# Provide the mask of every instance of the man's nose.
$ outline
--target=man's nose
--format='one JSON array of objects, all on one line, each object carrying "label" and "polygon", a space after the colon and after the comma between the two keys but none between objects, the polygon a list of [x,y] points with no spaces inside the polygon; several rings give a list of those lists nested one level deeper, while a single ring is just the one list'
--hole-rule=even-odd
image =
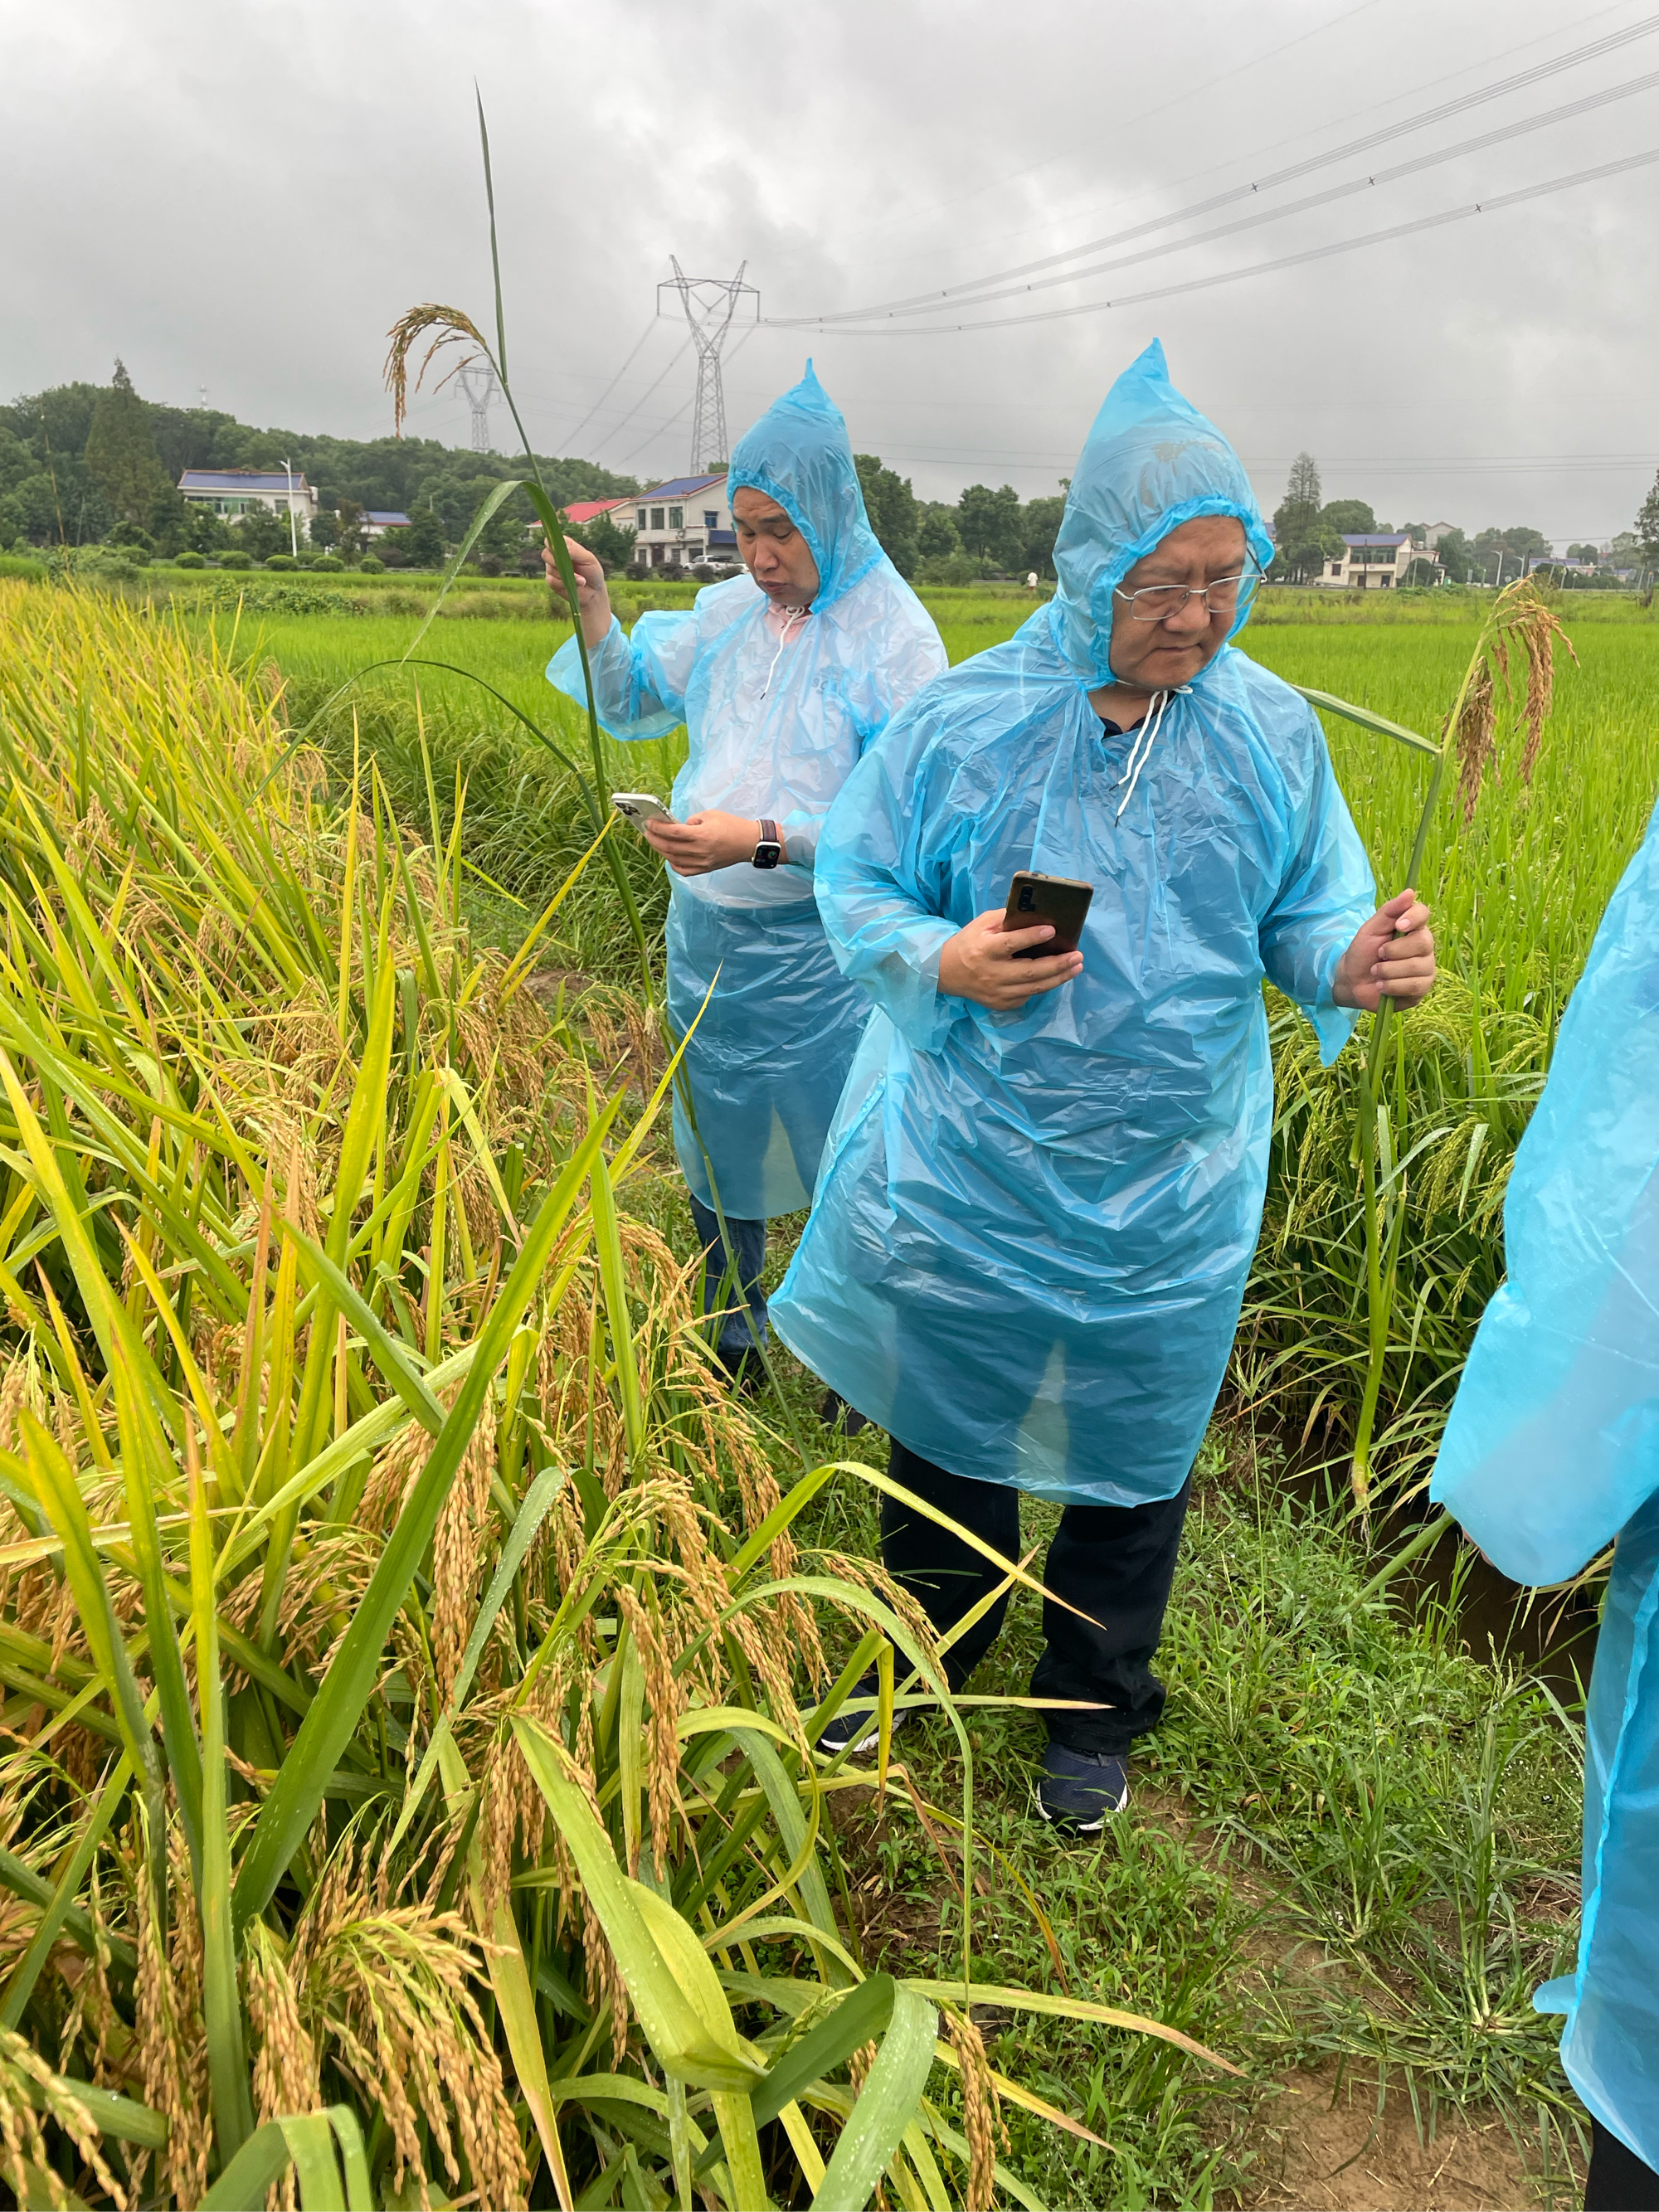
[{"label": "man's nose", "polygon": [[1211,614],[1201,592],[1194,592],[1180,610],[1165,618],[1164,627],[1187,635],[1195,636],[1206,630],[1211,620]]}]

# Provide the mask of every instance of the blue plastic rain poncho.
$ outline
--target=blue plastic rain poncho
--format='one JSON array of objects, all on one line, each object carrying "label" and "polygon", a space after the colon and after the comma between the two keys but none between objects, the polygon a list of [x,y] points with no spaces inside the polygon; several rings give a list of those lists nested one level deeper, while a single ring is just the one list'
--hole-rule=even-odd
[{"label": "blue plastic rain poncho", "polygon": [[[832,1130],[811,1220],[772,1314],[784,1340],[853,1406],[948,1471],[1066,1499],[1130,1504],[1174,1494],[1185,1480],[1220,1384],[1259,1225],[1273,1095],[1262,976],[1309,1009],[1330,1059],[1352,1025],[1330,997],[1334,968],[1374,904],[1370,872],[1310,708],[1286,686],[1229,647],[1138,731],[1110,734],[1085,696],[1107,680],[1113,591],[1132,564],[1193,515],[1237,516],[1259,559],[1271,552],[1243,466],[1222,438],[1171,386],[1156,343],[1113,386],[1085,446],[1055,546],[1060,592],[1008,641],[956,668],[901,714],[848,780],[820,845],[817,894],[837,958],[878,1001]],[[1004,900],[1020,868],[1086,879],[1094,885],[1080,977],[1008,1014],[938,992],[939,951],[957,928]]]},{"label": "blue plastic rain poncho", "polygon": [[1659,2166],[1659,817],[1615,892],[1561,1025],[1546,1087],[1517,1152],[1504,1204],[1508,1280],[1487,1305],[1453,1407],[1431,1489],[1503,1572],[1526,1584],[1569,1577],[1618,1537],[1588,1700],[1581,1933],[1577,1974],[1539,1990],[1538,2008],[1568,2014],[1561,2047],[1565,2072],[1589,2111],[1650,2166]]},{"label": "blue plastic rain poncho", "polygon": [[[695,878],[672,876],[668,935],[668,1006],[678,1035],[688,1030],[719,976],[686,1054],[697,1128],[676,1096],[674,1127],[678,1158],[691,1190],[707,1205],[719,1202],[730,1216],[757,1220],[806,1206],[835,1106],[870,1007],[866,995],[836,968],[813,898],[813,869],[821,823],[850,770],[896,709],[947,665],[935,624],[881,550],[868,522],[844,422],[808,367],[805,377],[761,417],[735,448],[726,495],[749,484],[778,502],[807,541],[821,580],[810,614],[787,620],[746,574],[703,589],[689,612],[647,612],[627,635],[616,622],[591,659],[599,721],[615,738],[652,738],[686,723],[690,755],[672,788],[677,818],[712,808],[778,821],[787,864],[768,872],[744,863]],[[548,678],[574,699],[586,701],[574,636],[549,664]]]}]

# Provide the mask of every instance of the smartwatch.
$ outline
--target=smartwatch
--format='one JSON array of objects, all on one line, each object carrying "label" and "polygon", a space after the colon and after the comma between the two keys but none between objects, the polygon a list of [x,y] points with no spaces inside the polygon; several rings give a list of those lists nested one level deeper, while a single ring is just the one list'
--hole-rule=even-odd
[{"label": "smartwatch", "polygon": [[760,823],[762,835],[752,856],[752,865],[756,869],[769,870],[776,868],[784,860],[784,849],[776,822],[762,817]]}]

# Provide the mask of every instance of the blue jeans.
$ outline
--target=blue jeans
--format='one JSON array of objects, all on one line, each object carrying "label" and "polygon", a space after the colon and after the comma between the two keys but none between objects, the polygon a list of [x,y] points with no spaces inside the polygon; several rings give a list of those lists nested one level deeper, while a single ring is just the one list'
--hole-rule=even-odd
[{"label": "blue jeans", "polygon": [[687,1192],[695,1226],[705,1252],[703,1311],[720,1316],[716,1348],[722,1356],[735,1360],[767,1337],[767,1304],[759,1285],[766,1249],[767,1221],[726,1216],[726,1224],[737,1264],[736,1285],[717,1215],[692,1193]]}]

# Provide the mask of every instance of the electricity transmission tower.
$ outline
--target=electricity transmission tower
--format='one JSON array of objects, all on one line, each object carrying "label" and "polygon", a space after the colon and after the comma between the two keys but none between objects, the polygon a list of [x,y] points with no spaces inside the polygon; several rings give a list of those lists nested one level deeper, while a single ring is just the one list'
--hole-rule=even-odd
[{"label": "electricity transmission tower", "polygon": [[489,409],[498,390],[493,368],[487,365],[466,364],[458,371],[458,380],[470,406],[471,416],[471,450],[479,453],[489,452]]},{"label": "electricity transmission tower", "polygon": [[659,313],[664,290],[677,289],[697,352],[697,380],[690,465],[692,475],[726,464],[728,455],[720,353],[741,300],[752,298],[757,322],[760,314],[758,289],[743,282],[746,260],[732,280],[688,278],[675,257],[671,256],[673,279],[659,286]]}]

